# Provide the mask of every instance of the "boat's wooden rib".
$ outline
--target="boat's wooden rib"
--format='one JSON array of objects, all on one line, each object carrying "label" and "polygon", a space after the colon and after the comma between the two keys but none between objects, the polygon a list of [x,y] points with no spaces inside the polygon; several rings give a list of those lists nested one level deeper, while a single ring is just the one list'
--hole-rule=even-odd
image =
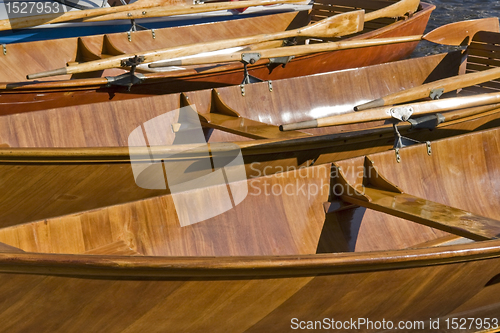
[{"label": "boat's wooden rib", "polygon": [[74,64],[81,63],[89,61],[97,60],[114,56],[121,55],[125,54],[125,51],[120,50],[117,46],[115,46],[107,34],[103,36],[101,50],[96,50],[94,45],[91,46],[86,44],[87,42],[86,40],[80,37],[78,39],[77,49],[76,54],[75,61],[68,63],[69,64]]}]

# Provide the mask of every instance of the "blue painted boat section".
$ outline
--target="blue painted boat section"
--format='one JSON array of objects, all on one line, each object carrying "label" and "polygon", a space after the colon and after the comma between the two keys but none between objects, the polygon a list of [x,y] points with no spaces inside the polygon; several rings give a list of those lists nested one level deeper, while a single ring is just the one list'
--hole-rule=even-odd
[{"label": "blue painted boat section", "polygon": [[[129,31],[131,24],[106,25],[94,25],[70,27],[67,26],[54,28],[37,28],[23,29],[4,31],[0,31],[0,44],[5,44],[63,38],[78,37],[103,34],[117,33]],[[149,29],[155,29],[190,25],[224,21],[261,16],[277,13],[273,11],[267,11],[262,13],[243,14],[210,16],[188,20],[169,20],[143,23],[139,20],[136,20],[136,23]]]}]

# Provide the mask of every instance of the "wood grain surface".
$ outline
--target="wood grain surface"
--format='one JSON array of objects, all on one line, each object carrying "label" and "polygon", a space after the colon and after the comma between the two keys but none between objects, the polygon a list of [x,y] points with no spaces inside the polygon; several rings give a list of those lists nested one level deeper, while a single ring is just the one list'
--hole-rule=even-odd
[{"label": "wood grain surface", "polygon": [[[0,303],[0,318],[5,318],[5,328],[14,332],[36,330],[44,333],[57,330],[84,331],[134,332],[150,329],[182,331],[284,332],[293,331],[291,319],[306,320],[365,318],[372,320],[418,320],[427,323],[429,319],[494,315],[498,305],[498,277],[500,273],[500,244],[498,240],[413,249],[406,247],[441,238],[447,234],[426,226],[367,209],[362,211],[342,210],[325,214],[322,203],[335,199],[330,194],[331,165],[323,165],[277,175],[251,179],[253,194],[234,209],[211,219],[185,227],[179,227],[170,195],[1,229],[0,241],[31,253],[0,252],[0,292],[9,302]],[[379,173],[407,193],[493,218],[498,214],[497,181],[499,170],[498,137],[498,128],[432,142],[432,154],[428,155],[424,144],[400,149],[401,163],[397,162],[392,151],[369,155]],[[327,191],[294,195],[265,195],[265,186],[292,184],[298,181],[296,186],[326,182]],[[354,184],[362,182],[363,173],[355,167],[364,165],[364,157],[336,162],[344,169],[348,180]],[[354,243],[354,248],[341,250],[342,237],[345,244]],[[373,331],[362,327],[359,332]]]},{"label": "wood grain surface", "polygon": [[[9,45],[7,55],[0,62],[11,69],[3,76],[0,72],[0,80],[6,83],[1,87],[0,102],[7,106],[16,104],[16,108],[10,107],[3,108],[3,113],[31,111],[65,106],[134,98],[176,92],[197,90],[239,84],[243,81],[243,65],[239,63],[231,63],[223,65],[186,67],[182,70],[159,73],[146,73],[147,80],[128,91],[126,87],[105,87],[108,83],[104,76],[115,76],[126,72],[120,69],[79,75],[61,77],[62,81],[53,81],[25,82],[25,75],[64,66],[68,63],[74,63],[117,54],[114,52],[106,52],[105,44],[110,41],[120,53],[132,53],[144,50],[168,47],[262,33],[269,33],[300,27],[310,21],[307,12],[278,14],[271,19],[263,17],[203,25],[203,29],[195,29],[191,26],[155,30],[154,40],[151,31],[133,32],[130,42],[126,33],[80,38],[96,56],[84,58],[82,54],[82,43],[75,39],[67,39],[46,43],[39,42],[15,44]],[[284,67],[280,65],[268,67],[266,61],[259,62],[249,67],[250,74],[264,80],[274,80],[349,68],[371,65],[400,59],[409,55],[418,42],[394,45],[376,46],[358,50],[347,50],[296,57]],[[434,6],[422,3],[422,9],[406,20],[378,19],[366,24],[361,34],[351,37],[355,39],[392,37],[422,34]],[[387,5],[386,1],[373,2],[364,0],[363,5],[380,8]],[[31,59],[25,59],[25,49],[39,49],[41,54],[31,52]],[[48,56],[57,44],[59,57]],[[344,5],[340,6],[346,11],[358,8]],[[329,15],[339,13],[333,5]],[[374,11],[367,8],[367,12]]]},{"label": "wood grain surface", "polygon": [[[136,186],[131,166],[127,138],[133,130],[145,122],[187,104],[180,94],[173,94],[139,99],[84,105],[0,117],[0,141],[3,146],[0,150],[0,172],[3,176],[1,214],[2,226],[8,226],[167,194],[170,190],[148,190]],[[205,120],[223,116],[238,117],[223,125],[205,124],[205,137],[214,151],[228,142],[236,142],[242,151],[247,177],[270,175],[287,169],[324,163],[389,149],[393,146],[394,136],[391,127],[382,123],[356,124],[333,128],[315,129],[291,138],[276,128],[279,123],[307,120],[318,116],[346,112],[361,101],[380,97],[403,88],[410,88],[421,83],[457,74],[463,59],[459,51],[445,55],[440,55],[333,73],[276,81],[271,92],[266,82],[249,85],[243,97],[239,86],[185,93],[189,102]],[[494,108],[476,113],[468,111],[467,117],[459,119],[446,115],[448,121],[431,130],[411,130],[409,125],[400,125],[402,134],[424,141],[447,137],[498,125],[498,109]],[[158,122],[156,128],[155,145],[171,144],[168,137],[160,133],[171,133],[171,122]],[[149,153],[138,147],[132,158],[147,161]],[[252,140],[255,134],[273,138]],[[159,150],[174,152],[176,148],[158,147]],[[379,84],[373,77],[384,79],[385,85]],[[244,127],[248,120],[257,127]],[[332,88],[333,84],[346,89]],[[258,128],[257,123],[267,124]],[[314,133],[315,138],[306,138]],[[195,160],[201,160],[195,153]],[[304,93],[297,95],[298,89]]]}]

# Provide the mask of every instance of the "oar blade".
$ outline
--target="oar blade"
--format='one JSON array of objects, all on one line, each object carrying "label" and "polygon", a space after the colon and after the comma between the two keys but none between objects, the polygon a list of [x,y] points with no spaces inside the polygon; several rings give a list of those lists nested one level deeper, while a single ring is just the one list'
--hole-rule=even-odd
[{"label": "oar blade", "polygon": [[314,24],[298,30],[297,35],[310,37],[325,38],[348,35],[362,31],[364,27],[364,10],[358,10],[336,15],[335,15]]},{"label": "oar blade", "polygon": [[371,21],[380,18],[384,18],[388,17],[393,18],[403,17],[407,14],[411,14],[417,11],[421,0],[400,0],[400,1],[376,11],[374,11],[365,15],[365,21]]},{"label": "oar blade", "polygon": [[435,29],[424,36],[423,39],[434,43],[446,45],[468,45],[472,39],[473,36],[479,31],[500,32],[499,19],[495,17],[481,19],[471,20],[456,22],[444,25]]}]

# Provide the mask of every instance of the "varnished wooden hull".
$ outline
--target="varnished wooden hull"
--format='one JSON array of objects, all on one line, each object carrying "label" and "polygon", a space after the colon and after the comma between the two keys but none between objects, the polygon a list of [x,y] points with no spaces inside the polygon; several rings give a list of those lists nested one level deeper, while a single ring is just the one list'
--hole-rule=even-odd
[{"label": "varnished wooden hull", "polygon": [[[5,66],[13,67],[14,71],[0,78],[5,84],[0,95],[0,103],[5,106],[0,110],[0,114],[17,113],[66,106],[127,99],[178,92],[183,92],[239,84],[243,81],[243,68],[241,64],[235,63],[222,66],[200,66],[180,71],[163,73],[145,74],[147,78],[143,83],[133,86],[130,92],[124,87],[109,87],[104,76],[115,76],[125,71],[115,69],[89,75],[94,79],[77,79],[83,76],[75,76],[69,81],[57,81],[41,83],[24,82],[26,74],[63,66],[68,62],[87,60],[107,52],[102,37],[86,37],[81,39],[94,54],[92,57],[80,50],[76,53],[77,39],[21,44],[10,46]],[[129,53],[141,50],[186,44],[289,29],[308,23],[307,12],[279,14],[266,17],[260,17],[229,22],[215,23],[202,26],[203,35],[190,33],[193,27],[181,27],[161,30],[156,32],[155,40],[151,39],[151,31],[136,32],[132,36],[132,42],[129,43],[127,34],[112,34],[108,39],[116,49]],[[283,67],[281,65],[268,67],[262,61],[250,67],[250,74],[264,80],[274,80],[364,66],[402,59],[410,54],[416,46],[415,42],[351,50],[346,50],[296,57]],[[368,23],[364,33],[351,38],[376,38],[422,34],[434,6],[422,3],[422,8],[410,18],[387,25],[390,20],[382,19],[374,23]],[[58,59],[42,57],[37,53],[32,59],[26,59],[22,52],[25,48],[50,51],[58,43],[63,51]]]},{"label": "varnished wooden hull", "polygon": [[[0,44],[8,44],[46,40],[54,39],[55,35],[59,39],[68,38],[124,32],[131,30],[133,24],[128,20],[115,20],[113,21],[108,21],[80,23],[75,22],[65,23],[57,23],[28,28],[11,30],[0,31]],[[143,19],[136,19],[136,24],[149,29],[160,29],[168,27],[174,27],[230,20],[289,11],[294,10],[290,7],[284,6],[279,6],[261,7],[251,7],[246,9],[243,14],[236,11],[219,11],[196,14]],[[171,1],[162,3],[169,5],[185,5],[184,1],[171,0]],[[8,19],[5,15],[3,18]],[[100,4],[96,7],[100,8]]]},{"label": "varnished wooden hull", "polygon": [[[127,145],[130,133],[144,122],[184,105],[180,93],[146,98],[87,105],[5,116],[0,118],[0,142],[5,148],[0,149],[0,170],[1,178],[0,223],[3,227],[167,194],[169,190],[146,190],[137,186],[133,177]],[[204,118],[221,110],[211,108],[217,98],[242,117],[272,128],[259,134],[261,138],[253,141],[245,134],[206,127],[208,143],[236,142],[242,151],[248,177],[273,174],[287,169],[321,164],[361,155],[390,149],[395,141],[391,126],[375,129],[381,122],[308,130],[315,138],[303,133],[303,137],[294,139],[276,129],[279,124],[307,120],[340,112],[347,112],[352,106],[399,90],[458,73],[463,60],[460,51],[445,55],[439,55],[326,74],[274,81],[272,92],[266,82],[246,86],[245,97],[238,86],[217,89],[217,93],[207,90],[185,93],[190,102]],[[422,141],[433,140],[499,125],[499,109],[493,109],[488,112],[445,123],[430,131],[401,129],[403,134]],[[171,132],[171,123],[161,125],[165,134]],[[355,86],[359,89],[344,89]]]},{"label": "varnished wooden hull", "polygon": [[[325,213],[323,203],[336,200],[329,195],[332,181],[330,164],[303,169],[303,174],[292,171],[279,175],[249,179],[249,196],[233,209],[216,217],[185,227],[179,227],[171,195],[13,227],[0,229],[0,241],[15,248],[4,246],[0,259],[0,292],[10,301],[0,304],[0,315],[9,331],[82,331],[133,332],[147,330],[186,332],[293,332],[294,323],[329,320],[348,321],[363,318],[373,321],[411,322],[421,328],[400,331],[429,331],[430,320],[440,319],[440,332],[454,332],[446,318],[497,318],[499,308],[500,240],[465,243],[431,248],[429,244],[449,235],[445,232],[358,206]],[[500,128],[432,142],[432,154],[428,156],[425,144],[400,149],[401,162],[397,162],[393,151],[369,155],[380,173],[407,193],[492,218],[498,218],[498,185]],[[264,193],[265,187],[293,184],[292,188],[326,184],[326,191],[295,192],[291,195]],[[363,166],[363,157],[337,162],[352,184],[361,181],[357,166]],[[357,332],[385,331],[357,326]],[[198,197],[194,193],[191,198],[194,205]],[[478,330],[474,327],[464,329],[471,332]]]}]

